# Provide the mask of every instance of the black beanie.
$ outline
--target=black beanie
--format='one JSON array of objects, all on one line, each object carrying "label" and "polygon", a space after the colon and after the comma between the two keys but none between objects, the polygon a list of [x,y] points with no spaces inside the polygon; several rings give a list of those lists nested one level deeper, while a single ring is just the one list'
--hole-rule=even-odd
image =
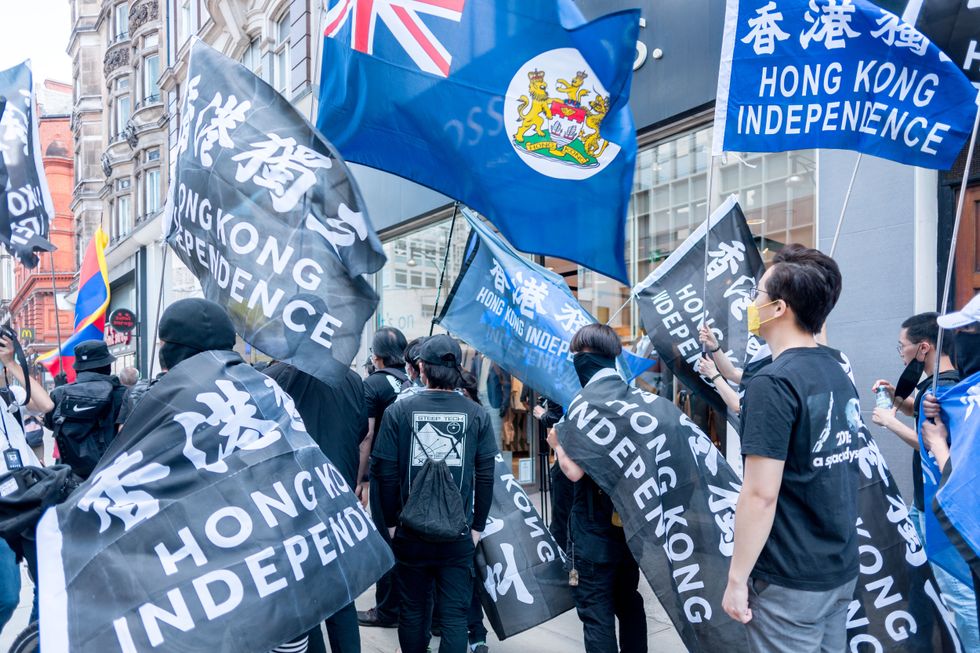
[{"label": "black beanie", "polygon": [[158,332],[160,340],[184,346],[198,351],[221,350],[232,350],[236,341],[235,329],[225,309],[216,303],[202,298],[190,298],[177,301],[166,308],[161,318]]}]

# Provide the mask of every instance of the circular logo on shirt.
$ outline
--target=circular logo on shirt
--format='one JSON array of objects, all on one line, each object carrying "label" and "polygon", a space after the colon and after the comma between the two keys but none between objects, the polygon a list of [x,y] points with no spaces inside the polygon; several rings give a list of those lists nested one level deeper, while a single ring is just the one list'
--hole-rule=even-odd
[{"label": "circular logo on shirt", "polygon": [[603,138],[600,132],[602,123],[608,113],[610,100],[609,94],[576,48],[559,48],[542,53],[525,63],[515,74],[507,90],[504,112],[505,124],[517,126],[508,130],[512,146],[524,162],[536,171],[553,178],[576,180],[587,179],[605,168],[619,154],[620,146]]}]

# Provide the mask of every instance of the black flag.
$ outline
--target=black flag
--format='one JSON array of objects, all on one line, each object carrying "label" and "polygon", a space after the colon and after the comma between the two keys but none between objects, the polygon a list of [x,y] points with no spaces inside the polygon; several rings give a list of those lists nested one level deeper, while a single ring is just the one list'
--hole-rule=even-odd
[{"label": "black flag", "polygon": [[[760,350],[759,340],[748,335],[746,307],[751,303],[748,293],[765,271],[763,261],[735,196],[731,196],[711,215],[707,269],[705,265],[705,242],[706,224],[702,224],[665,261],[634,289],[643,325],[655,348],[669,368],[687,387],[705,397],[717,411],[725,412],[726,408],[719,394],[696,370],[702,351],[698,331],[703,321],[711,328],[720,345],[733,360],[741,361]],[[702,297],[707,276],[707,295]]]},{"label": "black flag", "polygon": [[[611,498],[622,520],[629,547],[688,649],[697,653],[749,651],[744,627],[727,616],[721,607],[734,543],[734,512],[742,482],[706,436],[667,399],[626,386],[618,377],[612,375],[591,381],[573,401],[557,429],[563,448]],[[849,650],[905,652],[959,651],[949,612],[941,603],[932,573],[898,490],[871,435],[863,425],[854,424],[860,447],[854,463],[860,467],[863,484],[858,497],[860,573],[847,620]]]},{"label": "black flag", "polygon": [[330,383],[343,377],[358,348],[362,327],[377,307],[378,297],[362,275],[379,270],[386,261],[381,244],[368,219],[357,188],[347,168],[335,151],[283,97],[244,67],[198,41],[193,42],[190,56],[175,167],[166,209],[169,244],[200,281],[206,297],[226,306],[240,335],[259,350]]},{"label": "black flag", "polygon": [[6,177],[0,189],[4,207],[0,208],[0,240],[9,252],[28,268],[36,267],[38,260],[35,251],[54,251],[54,247],[47,239],[54,210],[43,169],[31,69],[28,61],[0,72],[0,97],[6,98],[6,107],[0,120],[0,158],[6,169]]},{"label": "black flag", "polygon": [[960,66],[968,78],[975,83],[980,82],[980,3],[975,0],[924,0],[916,22],[916,28],[941,50]]},{"label": "black flag", "polygon": [[392,555],[342,476],[307,433],[290,397],[271,379],[250,367],[234,352],[206,351],[186,360],[169,372],[144,396],[88,480],[64,502],[44,515],[38,529],[42,650],[50,651],[206,651],[210,653],[262,653],[309,630],[369,588],[393,563]]},{"label": "black flag", "polygon": [[486,528],[480,541],[477,557],[477,568],[484,611],[497,637],[502,640],[548,621],[574,607],[574,600],[564,566],[564,555],[520,484],[515,479],[510,465],[498,453],[494,473],[495,479],[492,506]]}]

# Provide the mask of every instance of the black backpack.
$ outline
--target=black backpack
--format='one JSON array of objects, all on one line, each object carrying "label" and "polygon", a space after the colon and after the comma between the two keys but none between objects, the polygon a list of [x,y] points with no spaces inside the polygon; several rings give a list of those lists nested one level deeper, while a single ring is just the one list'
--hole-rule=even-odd
[{"label": "black backpack", "polygon": [[459,489],[456,485],[445,459],[433,460],[416,434],[412,435],[426,455],[427,459],[418,474],[412,481],[408,498],[400,514],[400,523],[424,540],[434,542],[454,541],[467,534],[470,529],[464,515],[463,500]]},{"label": "black backpack", "polygon": [[63,386],[53,414],[53,429],[62,462],[70,466],[77,475],[87,478],[98,463],[115,435],[116,427],[115,395],[120,384],[114,376],[109,380],[94,380]]},{"label": "black backpack", "polygon": [[385,368],[377,371],[380,374],[385,374],[395,379],[400,383],[400,388],[396,389],[396,394],[412,385],[412,382],[406,374],[400,370],[389,368]]}]

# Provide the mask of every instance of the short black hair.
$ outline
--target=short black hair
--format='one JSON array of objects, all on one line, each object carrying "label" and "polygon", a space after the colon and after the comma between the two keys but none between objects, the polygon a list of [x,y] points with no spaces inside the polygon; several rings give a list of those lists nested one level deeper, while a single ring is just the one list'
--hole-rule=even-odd
[{"label": "short black hair", "polygon": [[425,337],[418,337],[410,341],[409,341],[404,351],[404,356],[405,364],[413,369],[417,375],[419,371],[418,362],[421,346],[425,339]]},{"label": "short black hair", "polygon": [[407,344],[404,334],[398,329],[391,327],[383,327],[374,334],[372,345],[372,354],[382,360],[384,367],[400,367],[405,364],[404,355]]},{"label": "short black hair", "polygon": [[607,325],[595,323],[584,326],[573,336],[570,346],[571,353],[578,353],[586,350],[613,359],[619,356],[622,350],[621,340],[615,331]]},{"label": "short black hair", "polygon": [[764,290],[771,301],[784,300],[793,311],[797,325],[811,334],[818,334],[838,300],[842,290],[842,277],[837,263],[823,252],[797,244],[789,244],[781,249],[774,258],[768,281]]},{"label": "short black hair", "polygon": [[[939,315],[937,312],[924,312],[909,317],[901,324],[901,328],[905,329],[909,340],[913,345],[926,341],[935,348],[937,344],[939,332],[939,327],[937,319]],[[952,355],[952,338],[943,338],[943,355]]]},{"label": "short black hair", "polygon": [[446,390],[454,390],[463,386],[463,381],[461,374],[458,368],[449,366],[428,364],[420,359],[419,363],[422,373],[424,373],[428,388]]},{"label": "short black hair", "polygon": [[461,383],[460,388],[468,398],[478,404],[482,404],[479,397],[478,381],[476,376],[470,372],[464,370],[461,374]]}]

